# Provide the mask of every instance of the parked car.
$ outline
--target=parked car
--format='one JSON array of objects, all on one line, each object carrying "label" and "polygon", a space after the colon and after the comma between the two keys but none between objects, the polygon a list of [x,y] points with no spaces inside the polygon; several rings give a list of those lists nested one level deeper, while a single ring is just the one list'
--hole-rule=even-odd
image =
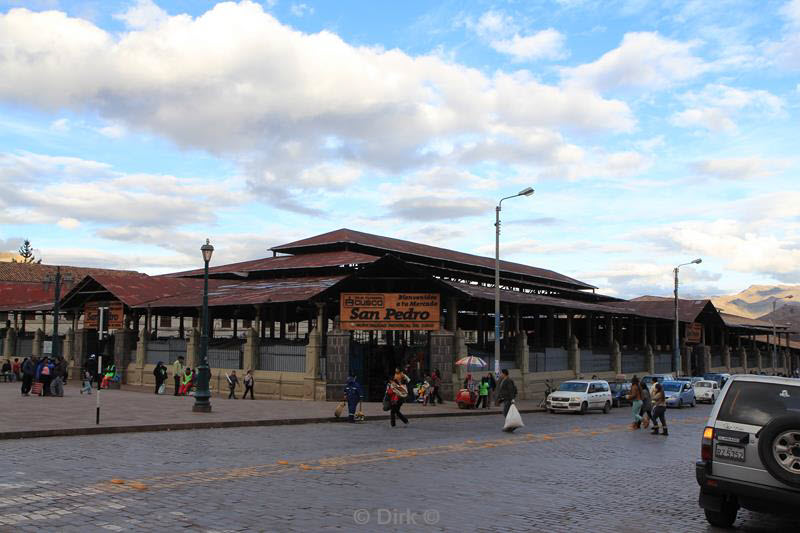
[{"label": "parked car", "polygon": [[720,390],[719,384],[715,381],[709,380],[703,380],[694,383],[694,389],[696,400],[699,402],[707,402],[712,404],[716,402],[717,397],[719,396]]},{"label": "parked car", "polygon": [[609,384],[612,397],[612,407],[619,407],[632,404],[631,400],[627,398],[630,392],[631,385],[630,382],[614,382]]},{"label": "parked car", "polygon": [[678,377],[673,380],[688,382],[694,385],[695,383],[703,380],[705,378],[694,376],[686,376],[682,377]]},{"label": "parked car", "polygon": [[694,407],[696,403],[695,393],[691,384],[687,382],[674,381],[664,381],[662,384],[666,398],[666,403],[667,407],[674,407],[681,408],[686,405]]},{"label": "parked car", "polygon": [[796,515],[800,499],[800,382],[790,378],[754,375],[735,375],[728,381],[710,415],[701,441],[701,460],[696,462],[696,479],[700,487],[699,503],[711,525],[729,528],[735,521],[740,507],[762,513]]},{"label": "parked car", "polygon": [[730,374],[722,373],[707,373],[702,377],[707,380],[713,380],[718,382],[720,389],[722,388],[730,377]]},{"label": "parked car", "polygon": [[661,383],[665,381],[671,381],[675,379],[672,374],[655,374],[651,375],[646,375],[641,379],[641,383],[647,386],[651,389],[656,380]]},{"label": "parked car", "polygon": [[605,380],[569,380],[561,383],[557,389],[547,397],[547,407],[550,414],[557,411],[576,412],[584,414],[591,409],[598,409],[608,414],[612,406],[612,396],[609,385]]}]

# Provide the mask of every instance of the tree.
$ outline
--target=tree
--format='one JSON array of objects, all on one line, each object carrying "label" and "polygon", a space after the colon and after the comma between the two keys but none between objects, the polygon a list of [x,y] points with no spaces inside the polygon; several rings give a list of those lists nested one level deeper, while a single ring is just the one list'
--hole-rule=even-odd
[{"label": "tree", "polygon": [[[18,251],[19,254],[22,259],[21,263],[33,263],[40,264],[43,259],[36,259],[34,255],[34,251],[29,240],[30,239],[25,239],[23,243],[20,247]],[[12,259],[13,262],[17,262],[16,260]]]}]

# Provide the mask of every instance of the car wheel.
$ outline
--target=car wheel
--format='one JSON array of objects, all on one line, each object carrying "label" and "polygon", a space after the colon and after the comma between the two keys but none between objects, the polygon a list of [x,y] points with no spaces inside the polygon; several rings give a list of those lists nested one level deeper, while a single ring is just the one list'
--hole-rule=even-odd
[{"label": "car wheel", "polygon": [[800,415],[785,415],[774,419],[761,429],[757,435],[759,456],[766,470],[777,480],[794,488],[800,488]]},{"label": "car wheel", "polygon": [[555,412],[556,411],[552,409],[548,409],[548,411],[550,414],[554,414]]},{"label": "car wheel", "polygon": [[586,414],[586,413],[588,409],[588,404],[587,402],[583,402],[581,405],[581,407],[579,413],[582,415]]},{"label": "car wheel", "polygon": [[603,411],[604,414],[608,414],[610,412],[611,408],[610,402],[607,401],[604,406]]},{"label": "car wheel", "polygon": [[724,528],[730,528],[736,520],[738,512],[738,505],[732,502],[727,502],[722,505],[721,511],[713,511],[708,509],[704,509],[706,518],[709,523],[714,526]]},{"label": "car wheel", "polygon": [[692,398],[694,399],[692,401],[690,405],[693,409],[696,405],[696,399]]}]

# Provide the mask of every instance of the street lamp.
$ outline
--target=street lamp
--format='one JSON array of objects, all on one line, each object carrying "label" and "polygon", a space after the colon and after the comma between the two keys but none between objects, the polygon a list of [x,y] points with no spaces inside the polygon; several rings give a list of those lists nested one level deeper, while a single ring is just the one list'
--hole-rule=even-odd
[{"label": "street lamp", "polygon": [[208,238],[205,243],[201,248],[204,264],[204,285],[202,315],[202,331],[200,347],[200,362],[196,369],[197,373],[196,382],[195,402],[193,406],[193,412],[211,412],[211,406],[210,399],[211,393],[209,389],[210,373],[207,357],[209,323],[208,316],[208,277],[209,265],[214,249]]},{"label": "street lamp", "polygon": [[681,266],[685,266],[693,264],[699,264],[703,261],[700,257],[690,262],[678,265],[674,269],[674,327],[673,364],[676,374],[680,375],[682,366],[679,335],[679,301],[678,297],[679,277],[679,270]]},{"label": "street lamp", "polygon": [[776,367],[777,359],[777,349],[776,342],[777,338],[775,318],[776,306],[776,301],[783,299],[792,299],[794,295],[789,295],[784,297],[777,297],[773,299],[772,306],[772,312],[771,317],[773,334],[772,341],[772,366],[773,372]]},{"label": "street lamp", "polygon": [[71,283],[73,280],[71,274],[61,275],[60,266],[57,266],[55,275],[50,274],[46,275],[44,280],[45,286],[49,288],[50,283],[54,283],[54,308],[52,344],[51,356],[57,360],[61,355],[61,349],[59,335],[58,331],[59,325],[61,287],[63,283]]},{"label": "street lamp", "polygon": [[500,370],[500,299],[499,276],[499,258],[500,250],[499,246],[500,238],[500,214],[503,201],[512,198],[523,196],[531,196],[534,192],[534,188],[527,187],[514,195],[502,198],[496,207],[496,221],[495,225],[496,229],[495,279],[495,301],[494,320],[495,324],[494,349],[494,368],[495,374],[499,374]]}]

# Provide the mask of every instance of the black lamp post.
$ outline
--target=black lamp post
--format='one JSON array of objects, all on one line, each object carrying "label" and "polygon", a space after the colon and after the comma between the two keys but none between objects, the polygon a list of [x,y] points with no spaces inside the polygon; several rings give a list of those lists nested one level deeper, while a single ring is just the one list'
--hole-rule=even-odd
[{"label": "black lamp post", "polygon": [[51,356],[55,359],[61,358],[61,349],[58,328],[59,330],[60,300],[62,283],[68,283],[72,282],[72,276],[69,274],[62,276],[60,270],[60,266],[57,266],[56,275],[47,275],[45,278],[45,285],[48,286],[54,282],[54,307],[53,324],[52,347]]},{"label": "black lamp post", "polygon": [[197,373],[196,380],[195,402],[193,406],[193,412],[212,412],[210,400],[211,393],[209,388],[210,376],[210,371],[207,359],[208,337],[209,326],[208,315],[208,273],[209,265],[214,249],[208,238],[205,244],[201,247],[204,263],[204,286],[202,316],[202,332],[200,346],[200,362],[196,369]]}]

